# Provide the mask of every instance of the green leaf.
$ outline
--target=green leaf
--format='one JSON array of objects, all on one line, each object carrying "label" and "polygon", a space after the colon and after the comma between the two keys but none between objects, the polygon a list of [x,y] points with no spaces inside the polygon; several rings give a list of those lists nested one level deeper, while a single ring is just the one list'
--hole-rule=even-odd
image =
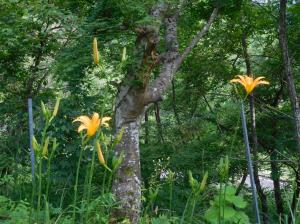
[{"label": "green leaf", "polygon": [[250,222],[249,218],[244,212],[240,211],[236,212],[236,213],[233,219],[234,221],[234,223],[243,224],[249,224]]},{"label": "green leaf", "polygon": [[217,207],[212,207],[208,209],[205,213],[204,218],[211,223],[216,223],[218,222],[219,210]]},{"label": "green leaf", "polygon": [[234,205],[235,206],[239,208],[245,208],[247,205],[247,203],[242,197],[233,195],[228,195],[230,196],[226,196],[226,201],[229,202],[233,203]]},{"label": "green leaf", "polygon": [[224,216],[223,218],[226,219],[224,220],[230,219],[235,216],[236,212],[232,207],[229,207],[225,206],[224,209],[224,211],[221,210],[222,213],[223,211],[223,215],[221,212],[221,216],[225,215]]}]

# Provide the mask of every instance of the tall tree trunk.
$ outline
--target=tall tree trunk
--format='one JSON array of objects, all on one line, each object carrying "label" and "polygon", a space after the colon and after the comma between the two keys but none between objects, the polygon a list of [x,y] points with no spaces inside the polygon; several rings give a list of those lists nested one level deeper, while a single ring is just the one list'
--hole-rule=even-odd
[{"label": "tall tree trunk", "polygon": [[159,103],[157,102],[153,105],[155,105],[155,115],[157,127],[157,129],[159,140],[160,143],[164,143],[164,139],[162,127],[160,114],[160,110]]},{"label": "tall tree trunk", "polygon": [[[276,160],[278,159],[278,155],[276,149],[272,147],[270,158],[271,160],[271,177],[273,182],[275,199],[276,209],[279,216],[280,218],[284,213],[283,201],[282,199],[280,187],[280,169]],[[274,125],[273,128],[275,128]]]},{"label": "tall tree trunk", "polygon": [[114,180],[112,190],[115,195],[120,201],[121,205],[121,209],[114,210],[112,216],[111,223],[119,223],[118,218],[127,218],[134,224],[139,222],[139,215],[141,207],[141,183],[140,162],[139,139],[140,118],[143,114],[144,106],[140,102],[142,94],[139,90],[131,89],[123,99],[123,91],[128,91],[126,87],[123,87],[119,93],[115,115],[115,122],[117,133],[123,128],[125,128],[121,141],[116,147],[115,152],[115,156],[120,156],[124,151],[125,157],[123,162],[117,172]]},{"label": "tall tree trunk", "polygon": [[[280,168],[278,162],[277,163],[278,158],[278,154],[276,148],[277,124],[277,120],[273,118],[272,123],[272,128],[271,135],[272,135],[274,139],[268,144],[270,153],[271,169],[271,178],[273,182],[274,189],[275,201],[277,213],[281,218],[284,213],[284,206],[280,188]],[[276,94],[273,103],[271,104],[273,107],[277,107],[281,98],[282,98],[283,88],[283,84],[281,81],[281,86],[279,90]]]},{"label": "tall tree trunk", "polygon": [[[263,221],[265,224],[269,224],[268,209],[267,198],[261,186],[258,173],[258,144],[256,128],[255,107],[254,102],[254,98],[253,91],[250,95],[250,107],[251,129],[252,131],[251,136],[252,140],[251,142],[252,148],[252,152],[254,159],[253,167],[254,175],[254,179],[259,197],[260,198],[263,216]],[[247,38],[245,32],[242,37],[242,44],[244,57],[246,66],[247,74],[249,76],[253,76],[252,73],[251,66],[250,57],[248,53]]]},{"label": "tall tree trunk", "polygon": [[[286,20],[286,8],[287,0],[280,0],[280,5],[279,28],[279,39],[282,52],[285,73],[288,86],[289,95],[294,117],[295,127],[295,135],[297,143],[299,157],[298,162],[298,171],[300,171],[300,114],[299,101],[297,95],[294,79],[292,74],[292,70],[290,57],[289,52],[287,41]],[[300,178],[296,177],[296,183],[297,188],[294,195],[295,200],[299,199],[300,186],[298,183],[299,179]],[[296,203],[292,203],[292,212],[295,213],[296,205]]]},{"label": "tall tree trunk", "polygon": [[[154,49],[159,40],[159,29],[153,29],[153,27],[141,27],[144,29],[136,29],[141,32],[137,38],[138,43],[142,41],[143,45],[139,48],[144,52],[141,59],[136,55],[137,60],[141,61],[140,68],[136,70],[134,74],[128,74],[127,81],[123,83],[119,89],[116,102],[115,120],[117,132],[123,127],[125,130],[121,140],[117,146],[115,152],[118,157],[124,150],[125,157],[123,162],[117,172],[114,179],[112,189],[117,198],[120,203],[120,208],[113,211],[110,223],[118,223],[122,217],[127,217],[132,224],[139,224],[139,216],[141,205],[141,183],[140,164],[139,135],[140,119],[144,113],[145,106],[151,103],[154,103],[162,99],[162,95],[171,84],[171,81],[179,67],[192,50],[208,31],[218,13],[218,8],[214,9],[207,23],[194,37],[181,55],[179,54],[177,38],[177,19],[178,13],[174,12],[170,7],[171,13],[165,13],[168,7],[166,4],[159,4],[150,12],[153,18],[162,20],[165,26],[165,42],[166,50],[163,56],[163,62],[161,66],[159,75],[149,84],[149,76],[153,67],[156,62],[153,58]],[[138,87],[130,85],[137,77],[143,78],[143,85]]]}]

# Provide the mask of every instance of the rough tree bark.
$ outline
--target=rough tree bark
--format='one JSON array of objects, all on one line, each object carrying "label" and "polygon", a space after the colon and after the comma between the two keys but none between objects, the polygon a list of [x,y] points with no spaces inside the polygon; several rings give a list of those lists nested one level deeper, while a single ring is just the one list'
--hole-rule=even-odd
[{"label": "rough tree bark", "polygon": [[[300,113],[299,102],[296,90],[294,79],[292,73],[291,61],[287,42],[286,19],[286,8],[287,0],[280,0],[279,23],[279,39],[283,57],[284,67],[287,83],[293,114],[294,115],[295,135],[297,143],[299,157],[298,162],[298,171],[300,171]],[[300,182],[298,174],[296,180],[296,190],[295,190],[291,208],[294,214],[296,207],[296,202],[299,197],[300,187]],[[288,220],[291,221],[291,219]]]},{"label": "rough tree bark", "polygon": [[[254,175],[254,179],[259,197],[261,202],[263,222],[267,224],[269,223],[267,198],[261,186],[258,173],[258,144],[256,128],[256,123],[254,99],[254,96],[253,91],[250,95],[250,107],[251,129],[251,139],[252,137],[251,146],[252,152],[254,159],[253,167]],[[245,32],[242,37],[242,43],[243,51],[246,67],[247,75],[249,76],[253,76],[252,73],[250,58],[248,51],[247,40]]]},{"label": "rough tree bark", "polygon": [[[149,104],[161,100],[164,92],[170,85],[174,75],[184,60],[207,32],[217,15],[218,9],[214,9],[206,25],[197,33],[188,46],[181,55],[179,54],[177,38],[177,21],[178,13],[166,13],[169,5],[161,4],[152,9],[151,16],[162,21],[165,27],[165,44],[166,48],[164,53],[159,75],[153,82],[149,83],[149,78],[147,78],[145,83],[141,86],[133,86],[128,83],[134,79],[134,75],[128,74],[128,81],[121,86],[117,96],[115,116],[116,130],[118,131],[123,127],[125,130],[121,141],[114,152],[118,157],[123,150],[125,154],[125,158],[117,172],[113,184],[112,189],[117,198],[120,202],[120,209],[115,210],[112,215],[111,223],[118,223],[118,218],[127,217],[131,223],[135,224],[139,222],[139,216],[141,205],[141,183],[140,164],[139,135],[140,119],[143,115],[145,107]],[[143,74],[137,74],[145,76],[144,72],[149,70],[152,66],[154,62],[153,57],[153,49],[149,48],[155,46],[159,40],[159,30],[143,27],[143,38],[146,43],[143,47],[144,51],[141,61],[141,69],[137,71]],[[137,39],[142,39],[139,35]]]}]

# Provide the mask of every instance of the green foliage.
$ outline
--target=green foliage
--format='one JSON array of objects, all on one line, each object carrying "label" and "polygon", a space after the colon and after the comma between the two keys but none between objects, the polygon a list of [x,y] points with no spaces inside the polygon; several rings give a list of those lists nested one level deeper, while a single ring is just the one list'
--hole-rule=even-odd
[{"label": "green foliage", "polygon": [[1,223],[8,224],[12,223],[16,224],[20,224],[29,221],[30,217],[30,204],[27,202],[23,201],[15,202],[4,196],[0,196],[0,217]]},{"label": "green foliage", "polygon": [[250,223],[249,217],[248,217],[242,209],[245,209],[247,204],[243,197],[235,195],[236,189],[232,186],[225,186],[225,187],[218,191],[214,198],[210,203],[210,207],[205,213],[205,219],[211,223],[220,223],[221,221],[227,223],[241,223],[245,224]]},{"label": "green foliage", "polygon": [[110,193],[106,193],[108,194],[103,194],[94,199],[84,206],[84,209],[79,211],[82,215],[86,214],[87,212],[89,215],[89,219],[86,221],[89,223],[99,223],[103,224],[108,223],[110,211],[110,209],[117,206],[117,203],[114,195]]},{"label": "green foliage", "polygon": [[[236,187],[246,167],[242,134],[239,117],[240,107],[234,91],[227,82],[235,75],[246,72],[241,39],[246,34],[253,75],[263,75],[272,83],[269,87],[255,90],[255,98],[257,133],[259,142],[258,169],[269,175],[270,161],[277,160],[278,172],[269,178],[280,178],[280,191],[291,189],[297,169],[298,149],[294,137],[294,129],[292,113],[284,76],[281,52],[278,41],[278,1],[261,2],[246,0],[204,0],[190,1],[168,0],[149,0],[145,1],[131,0],[72,1],[68,0],[36,1],[7,0],[0,2],[0,197],[0,223],[33,223],[30,217],[41,223],[73,223],[73,192],[81,141],[72,120],[79,115],[102,111],[112,118],[115,107],[115,97],[121,84],[128,83],[132,86],[141,87],[143,83],[138,75],[135,80],[129,80],[127,74],[138,70],[141,62],[135,55],[143,53],[144,45],[136,52],[136,29],[146,26],[159,34],[161,40],[156,47],[159,56],[165,50],[163,22],[152,18],[149,13],[154,5],[163,2],[169,4],[171,13],[180,8],[178,16],[178,39],[181,53],[209,17],[214,6],[220,6],[219,14],[208,34],[195,48],[181,67],[173,81],[174,89],[170,89],[159,104],[159,121],[156,107],[147,107],[148,121],[141,120],[141,170],[143,190],[143,212],[142,223],[189,223],[218,222],[218,218],[227,223],[249,223],[254,213],[245,201],[252,201],[245,186],[242,190],[245,196],[235,196]],[[91,176],[93,146],[83,149],[78,179],[78,198],[75,209],[78,222],[95,223],[107,223],[111,209],[119,205],[110,191],[111,180],[107,171],[96,162]],[[300,60],[299,46],[300,38],[300,6],[289,1],[287,11],[288,41],[298,93],[300,89],[298,76]],[[41,211],[37,212],[38,195],[31,200],[33,190],[30,171],[27,102],[28,97],[33,97],[37,163],[41,172],[35,179],[43,181],[39,190]],[[115,158],[111,149],[115,146],[113,130],[104,130],[103,152],[107,159],[108,166],[114,170],[122,164],[123,156]],[[277,223],[279,219],[273,192],[269,187],[266,191],[270,213],[270,223]],[[92,37],[97,37],[99,41],[100,65],[95,67],[92,62]],[[298,222],[299,214],[290,214],[291,196],[284,202],[285,222],[290,215]],[[50,121],[57,96],[62,96],[60,109],[55,118]],[[158,75],[159,63],[150,76],[150,82]],[[217,185],[223,185],[213,194]],[[45,125],[49,127],[43,132]]]},{"label": "green foliage", "polygon": [[151,224],[174,224],[179,222],[177,221],[179,221],[177,217],[171,217],[171,218],[166,215],[161,215],[157,218],[153,218],[151,221]]}]

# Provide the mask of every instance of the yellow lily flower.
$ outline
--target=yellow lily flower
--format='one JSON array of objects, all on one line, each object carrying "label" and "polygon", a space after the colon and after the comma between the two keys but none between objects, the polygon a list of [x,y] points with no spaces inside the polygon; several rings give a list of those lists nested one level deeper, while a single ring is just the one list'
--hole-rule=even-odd
[{"label": "yellow lily flower", "polygon": [[94,113],[91,119],[87,116],[80,116],[76,118],[73,122],[77,122],[77,121],[81,122],[81,124],[78,129],[78,132],[80,132],[86,129],[88,137],[91,137],[95,135],[100,125],[102,125],[106,127],[109,127],[108,121],[112,119],[109,117],[107,117],[99,118],[99,114],[98,113]]},{"label": "yellow lily flower", "polygon": [[236,75],[237,78],[235,79],[230,80],[230,83],[240,83],[245,89],[247,93],[247,95],[251,93],[256,87],[258,85],[265,84],[269,84],[269,82],[261,79],[263,79],[266,77],[262,77],[262,76],[255,79],[252,77],[245,75]]}]

